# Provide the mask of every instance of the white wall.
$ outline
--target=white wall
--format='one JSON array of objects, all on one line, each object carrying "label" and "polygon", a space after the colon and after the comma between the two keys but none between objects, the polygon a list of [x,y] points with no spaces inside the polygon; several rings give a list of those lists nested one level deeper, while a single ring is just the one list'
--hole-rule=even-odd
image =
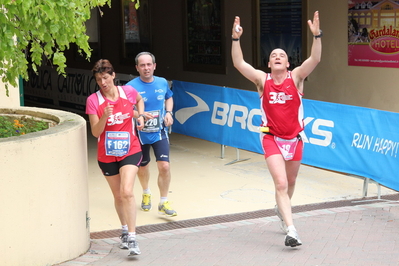
[{"label": "white wall", "polygon": [[8,89],[9,91],[9,97],[7,97],[6,92],[5,85],[0,79],[0,107],[19,107],[20,105],[19,87],[13,87],[9,85]]},{"label": "white wall", "polygon": [[11,265],[15,266],[24,265],[52,265],[75,258],[86,252],[90,245],[89,211],[88,190],[88,174],[86,121],[80,116],[67,112],[41,108],[18,107],[20,108],[0,108],[0,113],[15,113],[15,115],[31,115],[35,117],[57,121],[58,125],[46,130],[8,138],[0,138],[0,208],[1,212],[0,245],[0,265]]}]

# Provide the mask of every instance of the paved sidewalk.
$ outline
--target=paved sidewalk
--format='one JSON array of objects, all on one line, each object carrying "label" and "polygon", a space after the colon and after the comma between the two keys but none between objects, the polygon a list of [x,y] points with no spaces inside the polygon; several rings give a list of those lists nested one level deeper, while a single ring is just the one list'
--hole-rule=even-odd
[{"label": "paved sidewalk", "polygon": [[[134,193],[137,206],[137,226],[161,224],[172,221],[177,221],[270,209],[275,206],[275,190],[273,180],[268,170],[263,155],[241,150],[239,154],[239,158],[249,159],[234,164],[226,165],[237,158],[237,149],[230,147],[225,147],[224,158],[220,158],[222,145],[174,133],[170,135],[171,147],[171,163],[172,179],[169,191],[169,199],[179,215],[170,219],[159,215],[155,207],[149,212],[140,211],[142,189],[137,178],[134,188]],[[292,202],[292,206],[297,206],[362,198],[363,180],[340,173],[325,170],[305,165],[301,165]],[[89,172],[90,232],[101,232],[120,228],[120,222],[115,211],[112,194],[108,184],[101,174],[96,158],[96,139],[89,135],[88,140]],[[151,174],[150,183],[152,194],[153,204],[157,205],[160,198],[157,182],[157,169],[155,163],[150,163]],[[377,196],[378,187],[372,182],[368,187],[368,196]],[[382,186],[380,190],[382,196],[396,193]]]},{"label": "paved sidewalk", "polygon": [[[280,231],[278,218],[273,215],[252,219],[250,214],[247,219],[229,222],[139,234],[138,239],[142,254],[134,257],[127,257],[127,251],[118,249],[119,238],[93,239],[90,250],[82,256],[73,260],[58,265],[110,265],[152,265],[173,266],[184,265],[191,266],[204,265],[225,266],[244,265],[383,265],[399,265],[399,195],[386,196],[381,200],[347,201],[345,206],[331,208],[323,203],[313,206],[313,210],[296,212],[294,207],[294,222],[303,243],[300,247],[293,248],[284,246],[284,234]],[[271,208],[266,213],[273,213]]]},{"label": "paved sidewalk", "polygon": [[[88,134],[90,219],[91,246],[88,252],[73,260],[59,264],[63,266],[92,265],[128,265],[183,266],[312,265],[399,265],[398,253],[399,219],[399,193],[383,187],[380,192],[383,200],[363,201],[355,200],[362,197],[363,180],[334,172],[303,165],[300,170],[293,203],[294,222],[303,243],[299,248],[284,247],[284,236],[279,228],[279,221],[274,212],[275,199],[273,182],[262,155],[240,150],[240,158],[251,158],[235,164],[227,164],[238,157],[237,150],[227,146],[224,151],[224,158],[221,158],[221,145],[174,133],[171,137],[171,162],[173,179],[170,190],[170,196],[174,206],[178,212],[178,216],[169,219],[159,215],[155,209],[149,212],[138,211],[136,232],[142,254],[135,257],[127,257],[127,250],[118,249],[120,224],[115,212],[111,193],[105,180],[100,174],[96,159],[96,140]],[[155,203],[159,197],[156,183],[157,179],[153,177],[150,182]],[[138,209],[142,191],[137,180],[134,191]],[[371,183],[368,190],[371,199],[376,199],[378,187]],[[151,172],[156,173],[156,164],[152,164]]]}]

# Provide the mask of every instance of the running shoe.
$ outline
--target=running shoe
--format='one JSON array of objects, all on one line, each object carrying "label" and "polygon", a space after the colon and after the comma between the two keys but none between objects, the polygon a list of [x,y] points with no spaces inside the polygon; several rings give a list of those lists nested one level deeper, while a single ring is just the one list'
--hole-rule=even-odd
[{"label": "running shoe", "polygon": [[172,217],[173,216],[177,216],[177,212],[172,209],[169,201],[165,201],[163,204],[159,204],[158,206],[158,210],[159,214],[160,214]]},{"label": "running shoe", "polygon": [[126,231],[122,231],[122,233],[120,237],[121,241],[120,245],[119,246],[120,249],[128,249],[128,232]]},{"label": "running shoe", "polygon": [[128,241],[128,246],[129,252],[128,256],[140,255],[141,253],[140,248],[139,250],[138,242],[132,238],[129,238]]},{"label": "running shoe", "polygon": [[142,199],[141,208],[143,211],[147,211],[151,210],[152,207],[151,202],[151,194],[143,194]]},{"label": "running shoe", "polygon": [[288,229],[279,210],[277,205],[275,205],[275,212],[279,219],[281,220],[279,226],[280,224],[280,228],[284,233],[288,233]]},{"label": "running shoe", "polygon": [[302,245],[302,243],[296,231],[297,230],[289,230],[285,238],[285,246],[295,247],[298,246]]}]

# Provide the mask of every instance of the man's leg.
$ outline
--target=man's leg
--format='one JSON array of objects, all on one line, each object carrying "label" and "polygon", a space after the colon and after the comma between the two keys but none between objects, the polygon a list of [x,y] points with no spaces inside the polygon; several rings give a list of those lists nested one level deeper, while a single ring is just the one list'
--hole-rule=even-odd
[{"label": "man's leg", "polygon": [[288,191],[289,191],[288,187],[288,180],[286,170],[285,160],[283,158],[280,154],[275,154],[266,158],[266,162],[273,179],[275,187],[275,196],[277,205],[280,212],[287,226],[293,225],[291,210],[290,197]]},{"label": "man's leg", "polygon": [[149,166],[148,164],[144,166],[140,166],[138,172],[138,177],[141,185],[143,189],[141,208],[144,211],[150,211],[152,207],[151,198],[151,193],[149,187],[149,183],[150,175]]},{"label": "man's leg", "polygon": [[149,189],[149,183],[150,175],[149,166],[148,164],[145,166],[140,166],[138,171],[138,175],[140,183],[144,191],[145,190]]},{"label": "man's leg", "polygon": [[280,154],[275,154],[268,157],[266,161],[273,179],[275,186],[275,193],[278,209],[287,227],[287,234],[285,238],[285,245],[293,247],[303,244],[299,238],[293,223],[291,205],[291,198],[294,192],[295,188],[295,183],[298,172],[299,171],[300,161],[292,161],[286,162]]},{"label": "man's leg", "polygon": [[170,165],[170,163],[166,161],[157,161],[158,171],[159,172],[158,177],[158,185],[160,192],[160,196],[164,198],[167,198],[168,196],[169,188],[171,180]]},{"label": "man's leg", "polygon": [[163,139],[153,144],[154,151],[157,162],[158,172],[158,185],[160,192],[161,199],[158,208],[159,213],[169,216],[176,216],[177,212],[172,209],[168,200],[168,196],[171,179],[170,165],[169,158],[169,143],[168,139]]},{"label": "man's leg", "polygon": [[138,170],[138,177],[143,190],[142,200],[141,204],[141,208],[143,211],[147,211],[151,210],[152,206],[151,201],[151,192],[149,187],[150,173],[149,167],[150,157],[150,151],[151,145],[147,144],[146,145],[142,145],[142,152],[143,156],[142,160],[141,165]]},{"label": "man's leg", "polygon": [[288,194],[290,199],[292,198],[293,194],[294,194],[296,181],[300,166],[301,162],[299,161],[287,161],[286,164],[286,169],[288,184]]}]

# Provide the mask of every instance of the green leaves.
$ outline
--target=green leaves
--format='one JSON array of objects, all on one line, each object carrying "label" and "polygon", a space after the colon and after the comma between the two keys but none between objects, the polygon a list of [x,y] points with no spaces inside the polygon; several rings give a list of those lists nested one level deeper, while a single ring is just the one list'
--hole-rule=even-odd
[{"label": "green leaves", "polygon": [[[6,83],[6,94],[8,95],[8,85],[17,86],[16,82],[21,75],[26,80],[28,79],[27,70],[29,65],[35,72],[41,64],[43,60],[50,60],[52,64],[57,66],[57,70],[59,74],[65,74],[66,62],[64,51],[69,48],[70,43],[76,43],[78,49],[86,54],[88,59],[92,53],[88,42],[89,36],[86,35],[86,28],[85,23],[90,17],[90,10],[97,7],[102,12],[99,7],[106,5],[111,6],[111,0],[10,0],[8,1],[0,0],[0,76],[3,82]],[[136,3],[136,8],[139,8],[139,0],[131,0]],[[31,58],[26,58],[28,54]]]}]

